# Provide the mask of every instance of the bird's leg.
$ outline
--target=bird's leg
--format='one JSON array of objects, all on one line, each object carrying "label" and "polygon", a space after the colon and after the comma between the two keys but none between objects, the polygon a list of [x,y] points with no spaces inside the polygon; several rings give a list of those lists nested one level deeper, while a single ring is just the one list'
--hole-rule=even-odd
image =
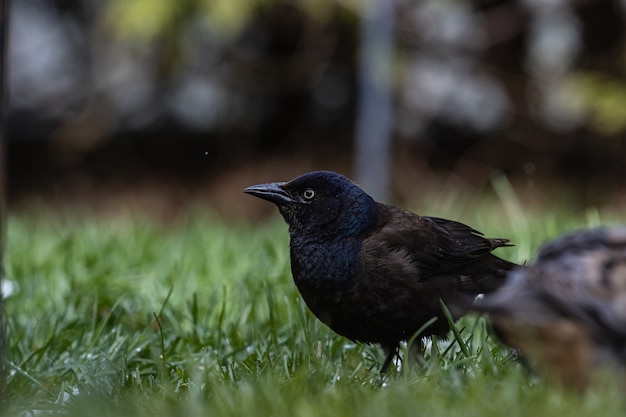
[{"label": "bird's leg", "polygon": [[394,345],[396,346],[383,346],[383,348],[386,354],[386,357],[380,370],[380,374],[382,375],[386,373],[394,357],[398,355],[399,351],[398,350],[398,345]]}]

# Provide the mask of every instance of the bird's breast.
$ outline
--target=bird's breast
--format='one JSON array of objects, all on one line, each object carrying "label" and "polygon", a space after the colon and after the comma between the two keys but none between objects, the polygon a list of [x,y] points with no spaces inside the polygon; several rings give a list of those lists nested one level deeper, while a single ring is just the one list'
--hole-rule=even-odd
[{"label": "bird's breast", "polygon": [[348,284],[353,277],[360,248],[359,242],[354,239],[347,239],[343,241],[327,243],[323,242],[302,242],[292,238],[291,247],[291,267],[294,280],[301,292],[308,288],[315,289],[339,289]]}]

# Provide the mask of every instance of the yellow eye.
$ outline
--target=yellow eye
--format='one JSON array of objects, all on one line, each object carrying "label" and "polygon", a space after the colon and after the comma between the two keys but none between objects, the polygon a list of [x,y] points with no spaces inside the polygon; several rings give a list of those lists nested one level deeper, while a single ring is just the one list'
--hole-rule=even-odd
[{"label": "yellow eye", "polygon": [[304,198],[308,200],[310,200],[314,198],[315,194],[315,192],[311,189],[306,189],[303,193]]}]

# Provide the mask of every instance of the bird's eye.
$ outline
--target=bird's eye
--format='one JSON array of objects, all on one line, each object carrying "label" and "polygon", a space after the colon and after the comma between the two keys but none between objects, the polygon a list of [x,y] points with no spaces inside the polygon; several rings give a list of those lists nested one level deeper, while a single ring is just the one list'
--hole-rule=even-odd
[{"label": "bird's eye", "polygon": [[311,189],[306,189],[303,193],[304,198],[308,200],[310,200],[314,198],[315,194],[315,192]]}]

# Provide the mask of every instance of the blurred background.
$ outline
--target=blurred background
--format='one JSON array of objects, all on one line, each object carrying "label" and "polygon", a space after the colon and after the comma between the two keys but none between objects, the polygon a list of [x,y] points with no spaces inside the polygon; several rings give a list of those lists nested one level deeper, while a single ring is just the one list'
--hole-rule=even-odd
[{"label": "blurred background", "polygon": [[8,206],[14,210],[59,205],[109,212],[127,206],[173,218],[193,200],[227,215],[254,215],[274,208],[243,195],[242,187],[261,182],[285,180],[312,169],[333,169],[350,176],[378,198],[407,205],[434,188],[480,195],[489,191],[494,174],[504,174],[526,202],[564,197],[577,206],[626,203],[626,0],[418,0],[13,0],[10,9],[7,135]]}]

